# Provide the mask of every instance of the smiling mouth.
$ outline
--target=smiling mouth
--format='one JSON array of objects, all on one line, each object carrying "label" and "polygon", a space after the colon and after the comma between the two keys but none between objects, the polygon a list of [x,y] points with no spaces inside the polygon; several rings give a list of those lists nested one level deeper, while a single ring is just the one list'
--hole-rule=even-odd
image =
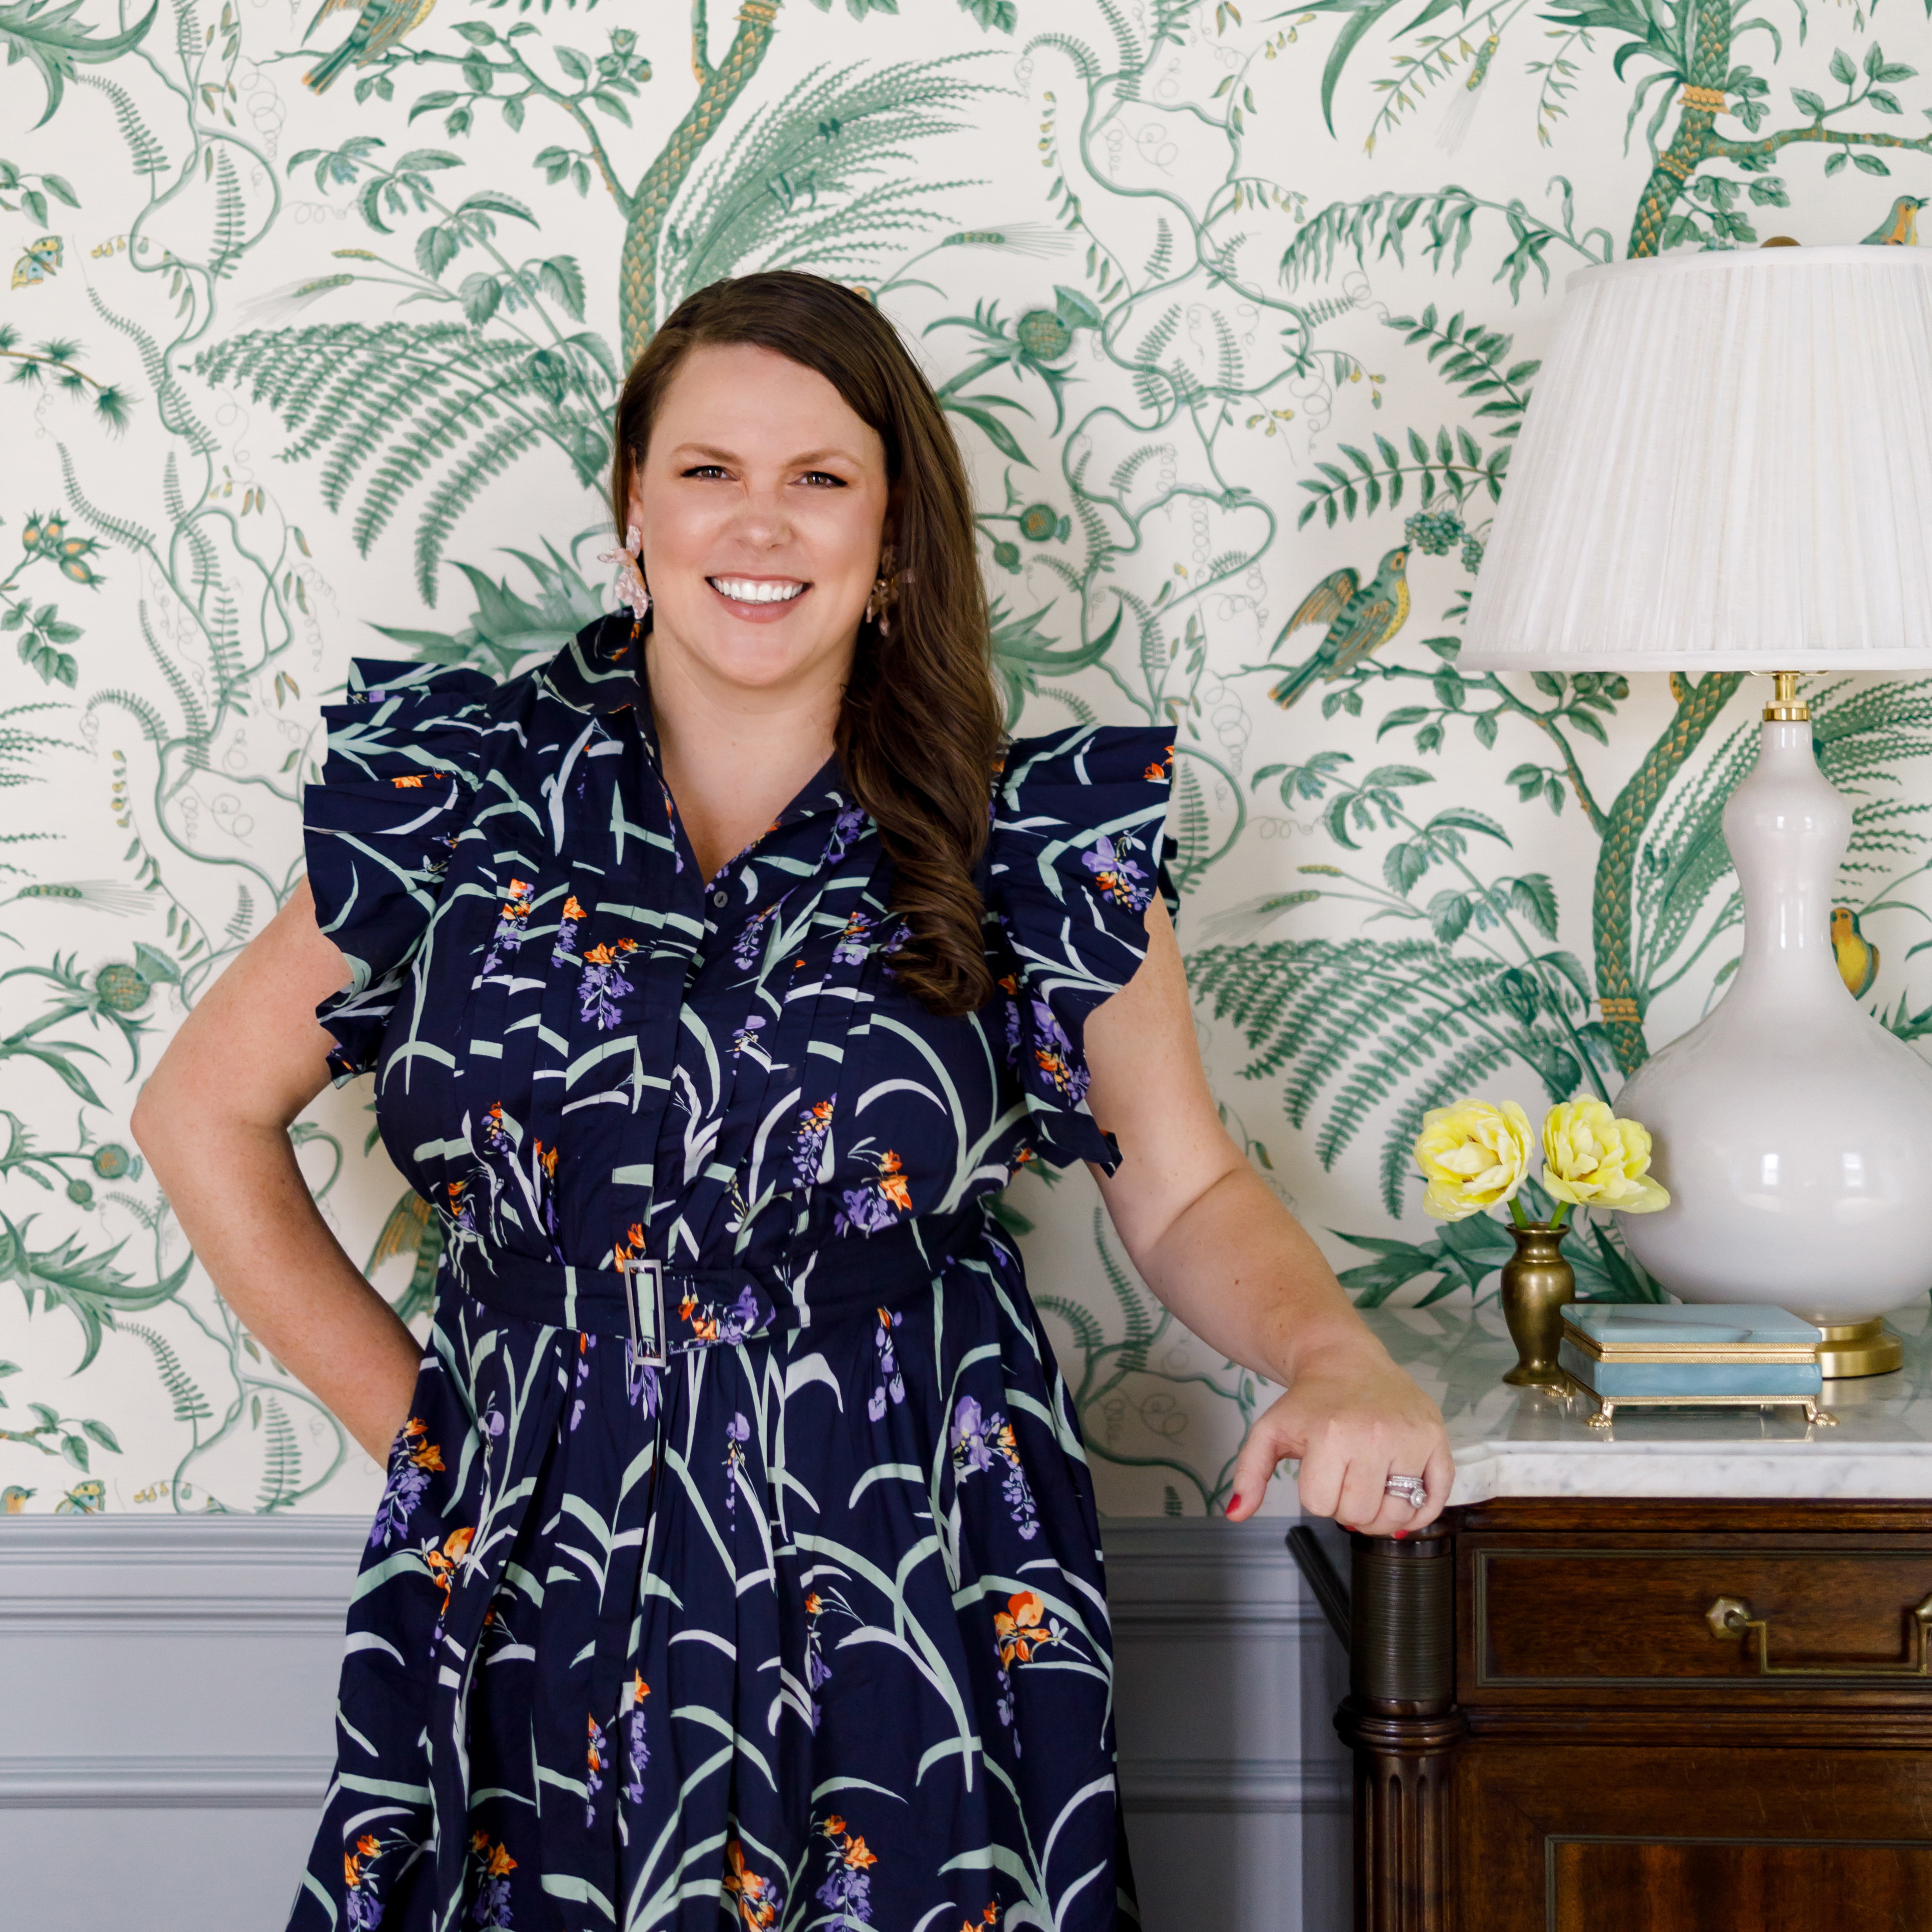
[{"label": "smiling mouth", "polygon": [[716,575],[706,580],[719,594],[732,601],[757,604],[782,604],[795,599],[810,586],[802,580],[787,579],[764,579]]}]

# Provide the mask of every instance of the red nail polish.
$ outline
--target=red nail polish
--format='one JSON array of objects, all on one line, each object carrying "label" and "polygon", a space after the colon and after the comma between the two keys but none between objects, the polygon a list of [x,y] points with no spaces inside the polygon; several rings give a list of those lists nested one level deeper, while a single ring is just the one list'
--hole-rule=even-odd
[{"label": "red nail polish", "polygon": [[1350,1534],[1356,1533],[1354,1526],[1342,1522],[1339,1524],[1346,1532]]},{"label": "red nail polish", "polygon": [[1391,1533],[1395,1540],[1402,1540],[1405,1539],[1408,1533],[1406,1530],[1396,1529]]},{"label": "red nail polish", "polygon": [[1228,1508],[1229,1514],[1239,1508],[1242,1499],[1238,1492],[1231,1496]]}]

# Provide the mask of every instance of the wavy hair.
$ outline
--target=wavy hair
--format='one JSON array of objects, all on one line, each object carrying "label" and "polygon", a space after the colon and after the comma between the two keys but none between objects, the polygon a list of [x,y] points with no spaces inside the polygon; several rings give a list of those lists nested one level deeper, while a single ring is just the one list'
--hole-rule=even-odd
[{"label": "wavy hair", "polygon": [[888,637],[872,621],[862,622],[836,728],[836,742],[849,790],[877,824],[895,872],[890,903],[910,933],[891,957],[895,976],[932,1012],[961,1015],[986,1005],[994,992],[981,928],[982,902],[974,877],[988,834],[990,788],[1003,736],[1003,713],[992,674],[988,616],[976,556],[970,494],[961,454],[933,392],[892,325],[866,298],[830,280],[794,272],[766,272],[718,282],[687,297],[656,332],[628,373],[617,405],[610,490],[616,530],[624,532],[633,481],[663,398],[683,358],[698,346],[751,344],[770,350],[824,376],[884,444],[890,488],[886,526],[897,576]]}]

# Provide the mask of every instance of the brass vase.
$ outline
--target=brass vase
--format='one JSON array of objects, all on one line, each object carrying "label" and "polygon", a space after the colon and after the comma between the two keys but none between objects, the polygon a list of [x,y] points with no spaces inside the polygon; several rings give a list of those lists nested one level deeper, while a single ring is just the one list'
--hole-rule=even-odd
[{"label": "brass vase", "polygon": [[1540,1222],[1509,1226],[1516,1251],[1501,1270],[1501,1302],[1509,1332],[1517,1348],[1519,1360],[1502,1378],[1505,1383],[1516,1386],[1538,1385],[1567,1390],[1570,1380],[1557,1361],[1564,1306],[1575,1299],[1574,1270],[1562,1253],[1562,1244],[1570,1228]]}]

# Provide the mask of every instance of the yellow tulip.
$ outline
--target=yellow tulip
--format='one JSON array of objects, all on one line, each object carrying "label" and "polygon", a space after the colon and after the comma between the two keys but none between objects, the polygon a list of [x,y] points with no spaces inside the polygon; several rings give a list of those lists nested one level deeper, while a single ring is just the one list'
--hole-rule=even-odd
[{"label": "yellow tulip", "polygon": [[1460,1220],[1513,1199],[1526,1174],[1534,1141],[1527,1116],[1520,1106],[1509,1101],[1498,1106],[1469,1098],[1451,1107],[1430,1109],[1414,1148],[1414,1159],[1429,1184],[1423,1204],[1426,1214],[1446,1221]]},{"label": "yellow tulip", "polygon": [[1648,1174],[1652,1156],[1652,1136],[1640,1122],[1614,1118],[1610,1107],[1599,1100],[1585,1100],[1553,1106],[1546,1118],[1543,1134],[1545,1164],[1542,1184],[1556,1199],[1571,1204],[1633,1214],[1654,1211],[1670,1205],[1670,1193]]}]

